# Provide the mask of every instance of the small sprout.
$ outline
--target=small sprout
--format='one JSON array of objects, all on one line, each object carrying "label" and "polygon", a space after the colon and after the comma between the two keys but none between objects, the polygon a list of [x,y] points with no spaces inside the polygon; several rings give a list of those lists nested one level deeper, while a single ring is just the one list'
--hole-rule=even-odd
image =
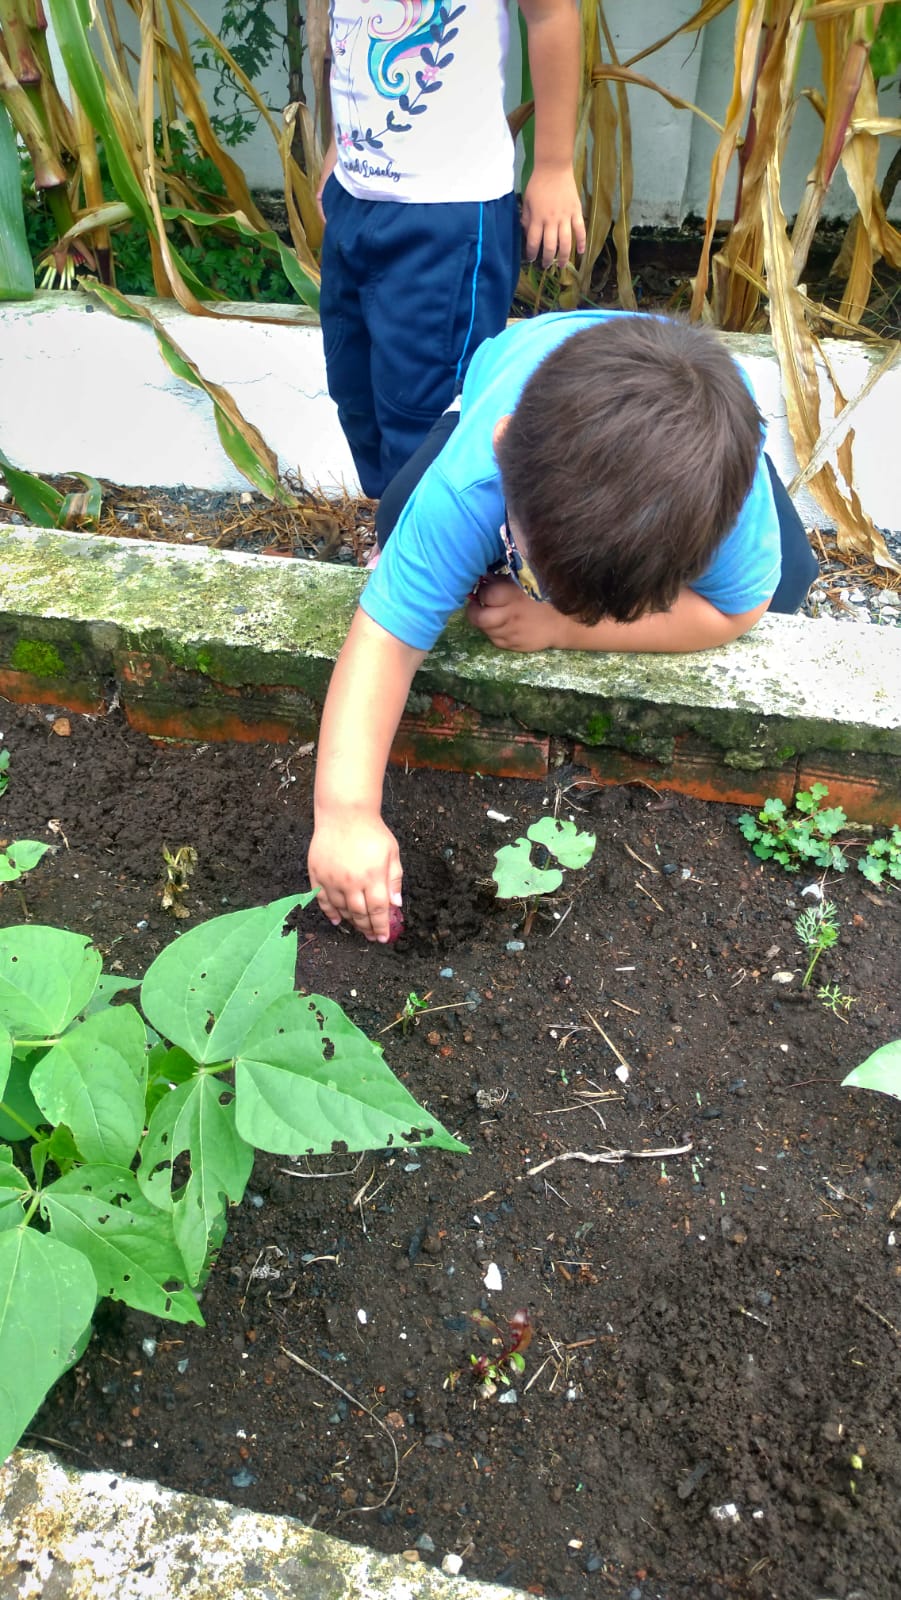
[{"label": "small sprout", "polygon": [[817,997],[825,1007],[842,1020],[847,1021],[851,1006],[856,1003],[854,996],[842,994],[838,984],[821,986],[817,991]]},{"label": "small sprout", "polygon": [[809,957],[808,965],[802,980],[802,987],[806,987],[810,982],[813,971],[821,954],[835,945],[839,938],[836,905],[830,901],[819,901],[813,906],[801,913],[795,922],[795,930]]},{"label": "small sprout", "polygon": [[0,796],[6,793],[8,786],[9,778],[10,753],[9,749],[4,749],[0,751]]},{"label": "small sprout", "polygon": [[508,1321],[506,1335],[499,1324],[480,1311],[470,1312],[470,1319],[478,1331],[488,1336],[493,1347],[500,1347],[500,1353],[469,1354],[474,1377],[482,1384],[510,1386],[509,1370],[521,1374],[525,1369],[524,1353],[531,1342],[533,1330],[528,1309],[519,1309]]}]

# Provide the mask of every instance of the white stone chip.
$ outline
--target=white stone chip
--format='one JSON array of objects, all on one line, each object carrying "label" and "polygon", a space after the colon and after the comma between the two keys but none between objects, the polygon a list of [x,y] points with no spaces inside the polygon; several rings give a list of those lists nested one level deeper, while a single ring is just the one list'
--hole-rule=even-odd
[{"label": "white stone chip", "polygon": [[503,1282],[501,1273],[497,1265],[492,1262],[487,1267],[483,1280],[484,1285],[489,1292],[500,1292],[503,1287]]}]

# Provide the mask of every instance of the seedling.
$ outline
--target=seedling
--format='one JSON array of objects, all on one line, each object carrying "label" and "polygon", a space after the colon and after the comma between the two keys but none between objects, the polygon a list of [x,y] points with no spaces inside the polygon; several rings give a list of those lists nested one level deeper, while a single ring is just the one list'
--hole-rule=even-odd
[{"label": "seedling", "polygon": [[0,1460],[4,1460],[53,1383],[83,1351],[97,1300],[106,1295],[142,1312],[180,1322],[203,1322],[197,1299],[224,1236],[228,1205],[241,1202],[258,1148],[282,1156],[332,1152],[338,1140],[349,1152],[411,1145],[466,1151],[389,1071],[380,1047],[365,1037],[330,998],[294,990],[298,934],[284,931],[285,918],[315,898],[310,892],[221,917],[191,929],[158,954],[139,987],[139,1005],[109,1002],[121,990],[138,988],[136,980],[103,978],[101,957],[84,936],[30,924],[0,930]]},{"label": "seedling", "polygon": [[738,826],[755,854],[762,860],[775,859],[787,872],[796,873],[804,864],[842,872],[847,869],[847,859],[832,839],[847,825],[847,815],[841,807],[822,808],[820,803],[828,793],[828,786],[815,782],[809,791],[799,791],[794,800],[795,813],[791,813],[781,799],[769,798],[757,816],[744,812],[738,819]]},{"label": "seedling", "polygon": [[480,1311],[470,1312],[470,1319],[479,1332],[489,1337],[494,1349],[499,1349],[499,1353],[469,1354],[473,1375],[480,1383],[509,1386],[511,1382],[510,1371],[520,1375],[525,1369],[525,1352],[531,1342],[533,1331],[528,1309],[521,1309],[513,1313],[507,1324],[508,1333],[504,1333],[498,1323]]},{"label": "seedling", "polygon": [[411,991],[407,997],[397,1021],[401,1028],[401,1032],[406,1036],[415,1024],[419,1013],[429,1009],[428,1002],[431,996],[431,991],[421,998],[415,991]]},{"label": "seedling", "polygon": [[17,881],[27,871],[32,870],[51,847],[47,844],[32,840],[20,840],[12,843],[0,852],[0,884]]},{"label": "seedling", "polygon": [[803,912],[795,921],[795,930],[809,957],[808,965],[802,980],[802,987],[806,987],[810,982],[812,974],[820,956],[837,943],[839,936],[837,917],[837,908],[833,902],[822,900]]},{"label": "seedling", "polygon": [[896,1039],[880,1047],[847,1075],[841,1086],[870,1089],[901,1099],[901,1039]]},{"label": "seedling", "polygon": [[9,779],[10,751],[4,748],[0,753],[0,798],[5,794],[8,787]]},{"label": "seedling", "polygon": [[821,986],[817,992],[817,997],[826,1008],[830,1010],[842,1020],[847,1021],[851,1006],[856,1002],[853,996],[842,994],[838,984]]},{"label": "seedling", "polygon": [[[496,851],[496,865],[492,875],[497,887],[497,897],[503,899],[521,899],[532,903],[526,919],[528,929],[531,925],[539,898],[556,892],[564,881],[560,867],[577,870],[585,866],[595,851],[596,835],[579,829],[573,821],[544,816],[530,826],[526,834]],[[552,856],[561,866],[547,866]]]}]

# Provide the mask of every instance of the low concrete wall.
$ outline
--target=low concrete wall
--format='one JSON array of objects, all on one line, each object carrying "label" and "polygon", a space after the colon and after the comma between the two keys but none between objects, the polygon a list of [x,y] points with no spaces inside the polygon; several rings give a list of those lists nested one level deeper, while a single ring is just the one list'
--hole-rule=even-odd
[{"label": "low concrete wall", "polygon": [[[0,305],[0,447],[14,463],[43,474],[80,470],[127,485],[187,485],[207,489],[244,489],[248,485],[223,451],[207,397],[170,374],[148,325],[116,319],[80,294],[43,294],[30,303]],[[299,473],[307,484],[334,493],[358,488],[351,458],[327,392],[321,334],[315,317],[295,307],[232,306],[219,318],[192,317],[170,301],[146,302],[207,377],[224,385],[276,453],[282,471]],[[901,532],[901,457],[897,448],[897,420],[901,413],[901,362],[882,376],[855,413],[854,472],[861,501],[878,527]],[[786,483],[797,471],[774,350],[769,338],[726,334],[723,339],[748,372],[768,427],[767,447]],[[826,341],[824,348],[844,394],[850,399],[862,389],[883,352],[853,341]],[[796,503],[807,526],[823,526],[826,519],[811,497],[802,491]],[[833,401],[822,369],[823,424],[833,415]],[[263,311],[282,320],[279,326],[256,320]]]},{"label": "low concrete wall", "polygon": [[214,1600],[517,1600],[518,1591],[449,1576],[418,1561],[384,1556],[333,1538],[289,1518],[259,1514],[107,1472],[70,1470],[44,1454],[20,1449],[0,1469],[0,1594],[4,1600]]},{"label": "low concrete wall", "polygon": [[[552,651],[527,655],[499,651],[458,616],[419,669],[394,746],[393,759],[411,765],[543,778],[558,765],[576,762],[600,782],[640,781],[704,796],[753,804],[821,779],[856,821],[901,821],[901,628],[795,617],[767,617],[749,634],[726,647],[690,655],[605,655]],[[132,726],[158,738],[315,740],[326,687],[366,575],[335,565],[10,527],[0,531],[0,692],[11,698],[101,711],[114,692]]]}]

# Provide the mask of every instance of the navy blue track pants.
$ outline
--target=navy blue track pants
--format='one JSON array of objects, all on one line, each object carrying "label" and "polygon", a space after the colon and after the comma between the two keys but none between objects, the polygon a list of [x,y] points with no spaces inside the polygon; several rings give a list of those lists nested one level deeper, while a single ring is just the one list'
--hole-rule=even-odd
[{"label": "navy blue track pants", "polygon": [[364,493],[376,499],[414,453],[461,386],[468,365],[479,343],[503,330],[518,279],[521,251],[519,211],[513,193],[495,201],[411,204],[361,200],[350,195],[332,175],[322,196],[326,222],[321,259],[322,279],[320,304],[329,391],[336,403]]}]

